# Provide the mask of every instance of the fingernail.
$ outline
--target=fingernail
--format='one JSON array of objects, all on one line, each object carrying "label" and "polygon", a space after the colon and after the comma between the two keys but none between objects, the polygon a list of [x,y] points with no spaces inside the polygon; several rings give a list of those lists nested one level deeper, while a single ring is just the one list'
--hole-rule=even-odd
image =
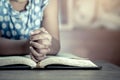
[{"label": "fingernail", "polygon": [[32,49],[31,45],[29,48]]},{"label": "fingernail", "polygon": [[35,33],[31,32],[29,33],[32,35]]}]

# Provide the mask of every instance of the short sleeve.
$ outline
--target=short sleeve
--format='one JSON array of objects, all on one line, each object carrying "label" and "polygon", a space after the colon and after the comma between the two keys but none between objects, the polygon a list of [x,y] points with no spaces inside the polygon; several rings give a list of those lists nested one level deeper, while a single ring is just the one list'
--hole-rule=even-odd
[{"label": "short sleeve", "polygon": [[41,10],[44,11],[44,10],[48,4],[48,1],[50,0],[42,0]]}]

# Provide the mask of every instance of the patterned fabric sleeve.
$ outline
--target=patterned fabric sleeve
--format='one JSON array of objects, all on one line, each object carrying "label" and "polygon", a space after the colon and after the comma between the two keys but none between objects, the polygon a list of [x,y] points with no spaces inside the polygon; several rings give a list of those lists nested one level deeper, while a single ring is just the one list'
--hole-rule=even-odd
[{"label": "patterned fabric sleeve", "polygon": [[43,12],[45,8],[48,4],[48,1],[50,0],[42,0],[42,3],[41,8]]}]

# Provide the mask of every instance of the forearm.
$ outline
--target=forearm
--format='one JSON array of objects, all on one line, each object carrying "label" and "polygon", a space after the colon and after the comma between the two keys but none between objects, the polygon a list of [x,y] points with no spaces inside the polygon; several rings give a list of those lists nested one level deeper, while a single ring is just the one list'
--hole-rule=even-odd
[{"label": "forearm", "polygon": [[1,56],[14,55],[25,55],[29,53],[29,45],[27,40],[12,40],[6,39],[1,37],[0,40],[0,54]]},{"label": "forearm", "polygon": [[50,48],[50,52],[47,54],[54,54],[54,55],[58,53],[60,49],[60,41],[59,37],[60,39],[59,34],[59,23],[58,19],[59,21],[58,16],[58,0],[49,0],[49,3],[44,12],[44,16],[43,20],[42,25],[48,32],[52,37],[52,44]]},{"label": "forearm", "polygon": [[59,52],[60,48],[60,41],[54,38],[52,40],[52,45],[50,47],[50,53],[49,51],[48,56],[50,54],[51,55],[55,55]]}]

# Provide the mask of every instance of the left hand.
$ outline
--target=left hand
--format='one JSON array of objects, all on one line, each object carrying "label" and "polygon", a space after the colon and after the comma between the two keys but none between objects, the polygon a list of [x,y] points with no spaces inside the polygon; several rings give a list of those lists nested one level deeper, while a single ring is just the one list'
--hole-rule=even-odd
[{"label": "left hand", "polygon": [[30,48],[30,53],[31,57],[35,62],[39,62],[40,61],[46,57],[46,54],[50,52],[50,48],[52,39],[52,36],[43,28],[36,30],[31,33],[30,40],[31,47]]}]

